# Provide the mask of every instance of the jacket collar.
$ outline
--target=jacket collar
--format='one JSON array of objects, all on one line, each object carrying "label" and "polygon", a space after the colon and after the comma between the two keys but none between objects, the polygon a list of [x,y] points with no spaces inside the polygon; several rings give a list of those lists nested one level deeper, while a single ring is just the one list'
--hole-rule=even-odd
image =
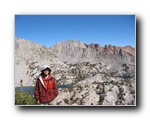
[{"label": "jacket collar", "polygon": [[39,79],[44,87],[45,87],[42,77],[40,75]]},{"label": "jacket collar", "polygon": [[[45,87],[43,80],[41,75],[40,74],[39,79],[44,87]],[[54,77],[50,76],[49,75],[49,79],[52,79]]]}]

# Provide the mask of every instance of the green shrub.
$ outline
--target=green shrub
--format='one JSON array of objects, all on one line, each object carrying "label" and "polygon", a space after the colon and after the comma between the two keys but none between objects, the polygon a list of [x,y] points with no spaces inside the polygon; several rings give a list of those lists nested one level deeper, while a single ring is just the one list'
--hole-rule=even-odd
[{"label": "green shrub", "polygon": [[98,105],[102,105],[105,97],[105,95],[100,95],[99,98]]},{"label": "green shrub", "polygon": [[68,86],[68,91],[71,92],[73,91],[73,86],[69,87]]},{"label": "green shrub", "polygon": [[130,93],[131,94],[135,94],[135,90],[131,90]]},{"label": "green shrub", "polygon": [[31,94],[23,92],[15,92],[15,105],[35,105],[36,104],[36,100]]},{"label": "green shrub", "polygon": [[69,104],[69,100],[66,98],[64,99],[63,99],[66,104]]}]

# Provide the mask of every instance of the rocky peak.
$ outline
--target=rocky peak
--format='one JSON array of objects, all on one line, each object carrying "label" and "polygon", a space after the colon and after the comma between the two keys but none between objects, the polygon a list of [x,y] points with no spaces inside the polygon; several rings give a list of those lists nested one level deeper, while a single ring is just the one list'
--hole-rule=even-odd
[{"label": "rocky peak", "polygon": [[124,49],[123,50],[128,53],[134,56],[135,56],[135,48],[134,48],[130,46],[126,46],[122,48]]},{"label": "rocky peak", "polygon": [[15,62],[19,63],[17,62],[22,61],[28,61],[26,60],[31,61],[46,60],[54,58],[55,56],[52,51],[48,48],[44,46],[42,46],[36,43],[32,42],[31,41],[20,38],[15,38]]},{"label": "rocky peak", "polygon": [[64,45],[66,47],[70,47],[77,48],[75,47],[82,48],[86,48],[86,45],[84,43],[73,39],[74,40],[69,40],[67,41],[62,43],[61,41],[62,44],[64,48]]},{"label": "rocky peak", "polygon": [[114,47],[113,46],[109,44],[108,47],[110,50],[113,50]]},{"label": "rocky peak", "polygon": [[49,48],[42,46],[33,42],[18,38],[16,38],[15,43],[16,43],[15,48],[15,52],[16,52],[15,56],[18,56],[14,58],[20,60],[31,60],[31,61],[35,60],[35,61],[39,59],[43,60],[50,60],[54,58],[54,57],[59,59],[60,61],[65,62],[73,63],[84,62],[97,62],[101,61],[107,64],[112,64],[112,61],[117,63],[119,60],[120,62],[119,63],[121,63],[125,61],[130,61],[128,62],[134,63],[135,57],[135,49],[130,46],[123,47],[113,46],[109,44],[110,45],[106,45],[103,47],[98,44],[94,44],[94,43],[88,45],[88,44],[75,40],[71,40],[60,42]]},{"label": "rocky peak", "polygon": [[90,43],[92,44],[86,46],[89,47],[97,51],[101,52],[102,51],[102,47],[98,44]]},{"label": "rocky peak", "polygon": [[132,46],[118,47],[120,46],[116,47],[118,46],[113,46],[109,44],[110,45],[106,45],[103,47],[98,44],[91,43],[90,45],[86,45],[89,47],[101,53],[102,54],[114,55],[118,54],[123,55],[125,53],[129,54],[133,56],[135,56],[135,48],[130,47]]}]

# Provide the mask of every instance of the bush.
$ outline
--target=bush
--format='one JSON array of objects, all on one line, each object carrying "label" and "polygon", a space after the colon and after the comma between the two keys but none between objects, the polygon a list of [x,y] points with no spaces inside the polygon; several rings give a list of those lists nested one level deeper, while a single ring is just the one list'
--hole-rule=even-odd
[{"label": "bush", "polygon": [[66,104],[69,104],[69,100],[66,98],[64,99],[63,99]]},{"label": "bush", "polygon": [[105,97],[105,95],[100,95],[98,103],[98,105],[102,105]]},{"label": "bush", "polygon": [[71,92],[73,91],[73,86],[69,87],[68,86],[68,91]]},{"label": "bush", "polygon": [[36,100],[31,94],[23,92],[15,92],[15,105],[35,105],[36,104]]}]

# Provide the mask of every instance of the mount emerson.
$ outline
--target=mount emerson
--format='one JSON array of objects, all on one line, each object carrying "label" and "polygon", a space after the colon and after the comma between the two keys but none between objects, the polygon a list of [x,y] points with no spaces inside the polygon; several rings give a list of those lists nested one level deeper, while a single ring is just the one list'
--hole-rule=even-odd
[{"label": "mount emerson", "polygon": [[15,38],[15,87],[18,87],[20,83],[20,80],[23,80],[23,86],[34,86],[38,76],[40,74],[41,66],[46,64],[50,66],[52,70],[52,76],[54,76],[58,85],[64,85],[71,84],[73,85],[66,88],[59,88],[59,94],[55,100],[49,104],[54,105],[136,105],[135,76],[135,48],[128,46],[122,47],[109,45],[101,46],[98,44],[87,44],[79,41],[73,40],[69,40],[64,42],[60,42],[49,48],[32,42],[21,38]]}]

